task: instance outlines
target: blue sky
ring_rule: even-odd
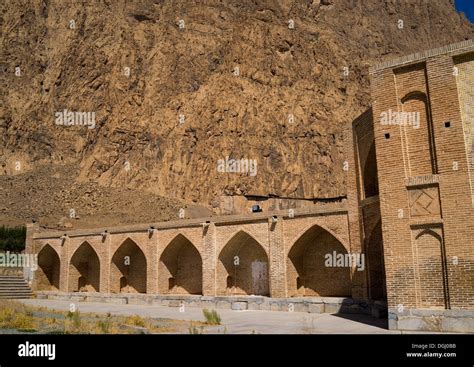
[[[456,8],[459,12],[463,12],[465,13],[467,18],[473,23],[474,23],[474,0],[455,0]]]

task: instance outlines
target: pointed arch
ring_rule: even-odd
[[[160,257],[158,268],[158,286],[160,294],[202,294],[202,258],[197,248],[187,237],[182,234],[177,234],[166,247]]]
[[[288,252],[287,263],[287,287],[289,296],[332,296],[345,297],[351,295],[351,266],[341,266],[336,262],[331,264],[335,266],[327,266],[327,256],[335,260],[341,257],[346,259],[349,254],[343,244],[327,230],[320,226],[315,224],[306,230],[294,243]]]
[[[269,296],[269,265],[267,253],[262,245],[252,236],[244,230],[240,230],[228,241],[219,254],[217,268],[217,292],[221,295],[258,295]]]
[[[57,252],[47,243],[38,253],[38,269],[36,274],[37,278],[37,288],[40,290],[59,290],[60,286],[60,258]]]
[[[110,272],[110,291],[113,293],[146,293],[147,285],[147,263],[146,256],[138,245],[131,239],[127,238],[115,252],[112,258]]]
[[[69,265],[68,282],[68,292],[75,292],[80,291],[85,292],[99,292],[100,288],[100,262],[99,257],[91,245],[85,240],[76,250],[71,258]]]
[[[422,230],[415,236],[416,256],[416,263],[417,275],[420,286],[419,301],[421,307],[432,308],[443,308],[447,306],[448,298],[446,283],[446,279],[445,268],[446,268],[442,236],[431,229],[427,228]],[[426,287],[426,283],[431,286]]]
[[[437,163],[434,134],[429,100],[425,92],[418,91],[413,91],[401,98],[402,112],[406,113],[407,121],[400,122],[405,132],[404,136],[409,165],[409,176],[415,176],[433,174],[437,174]],[[412,123],[417,120],[417,126]]]
[[[294,241],[292,246],[295,244],[298,239],[299,239],[306,233],[314,227],[316,226],[327,232],[345,247],[346,251],[348,251],[350,247],[349,247],[348,243],[347,245],[340,236],[326,226],[320,223],[314,223],[314,222],[304,227],[294,238],[293,236]]]
[[[442,238],[437,232],[436,232],[431,229],[424,229],[418,233],[415,238],[415,240],[417,240],[421,237],[425,235],[430,235],[436,238],[441,244]]]

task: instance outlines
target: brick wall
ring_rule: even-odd
[[[472,74],[466,76],[469,65],[461,65],[461,79],[457,81],[453,58],[473,51],[463,44],[429,52],[425,56],[415,55],[386,66],[372,68],[371,82],[381,209],[384,250],[389,308],[454,308],[467,309],[473,307],[474,293],[473,271],[474,219],[465,132],[467,123],[463,123],[461,109],[468,119],[470,115],[470,107],[465,107],[467,90],[472,87]],[[409,124],[383,124],[382,117],[388,110],[420,113],[419,129]]]
[[[151,232],[145,229],[110,228],[106,233],[99,229],[94,232],[69,233],[63,240],[59,232],[53,236],[39,233],[41,238],[32,239],[28,251],[44,254],[39,257],[55,264],[54,282],[63,291],[94,291],[118,293],[122,292],[162,294],[247,295],[251,294],[270,295],[274,297],[297,296],[288,280],[297,278],[288,265],[290,252],[297,253],[301,248],[305,257],[301,268],[294,269],[305,282],[303,295],[309,296],[324,295],[351,296],[352,268],[326,268],[324,255],[335,252],[343,254],[350,252],[349,234],[347,213],[337,206],[334,212],[307,214],[296,212],[290,217],[288,211],[259,217],[247,216],[245,220],[225,220],[200,224],[187,225],[186,220],[166,228],[156,228]],[[51,281],[36,284],[36,289],[51,289]],[[52,271],[49,263],[44,263],[38,273]]]

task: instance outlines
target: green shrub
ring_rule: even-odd
[[[214,310],[203,309],[203,313],[206,320],[206,323],[210,325],[219,325],[221,324],[221,320],[220,315],[216,312],[218,311]]]

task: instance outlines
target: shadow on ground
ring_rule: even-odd
[[[384,318],[376,318],[372,316],[368,315],[360,314],[349,314],[339,313],[335,313],[331,315],[338,317],[349,320],[362,323],[368,325],[381,328],[388,330],[388,319]]]

